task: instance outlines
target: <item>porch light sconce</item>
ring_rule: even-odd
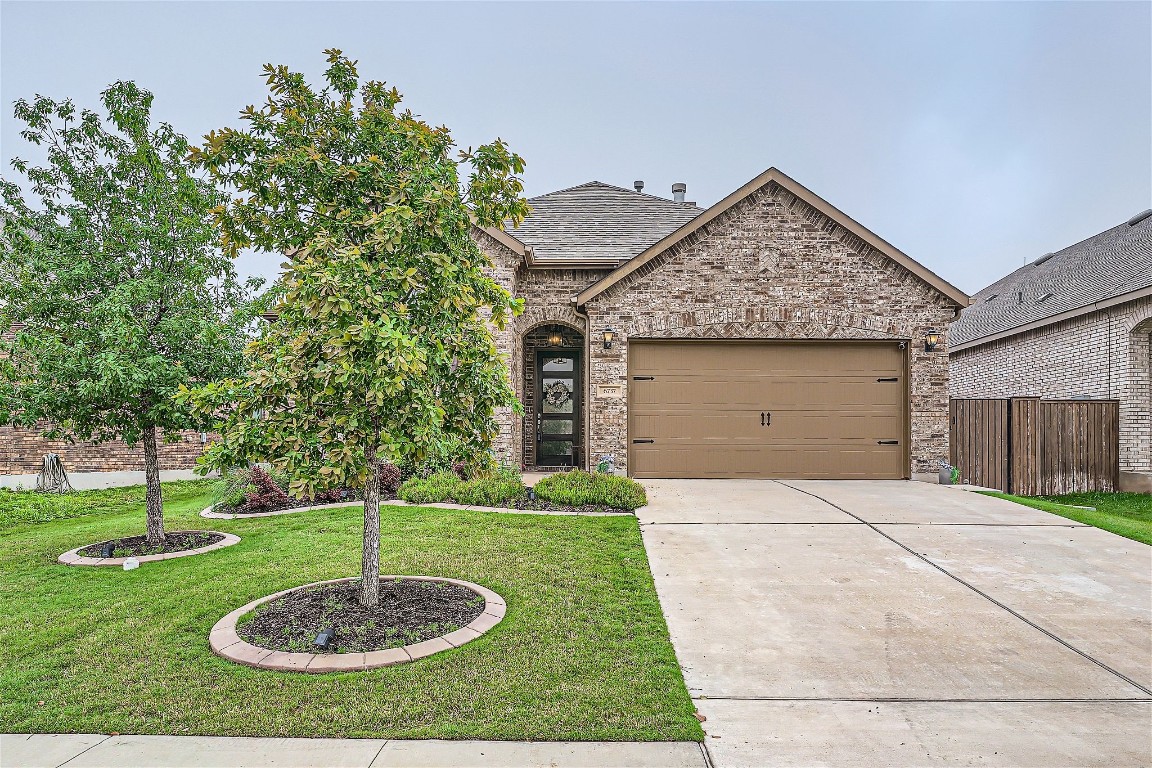
[[[615,337],[615,330],[610,327],[605,327],[602,333],[603,337],[603,348],[607,350],[612,348]]]
[[[935,329],[928,329],[925,334],[925,351],[930,352],[937,350],[940,340],[940,332]]]
[[[549,335],[548,341],[551,346],[558,347],[563,345],[563,338],[559,331],[554,331]]]

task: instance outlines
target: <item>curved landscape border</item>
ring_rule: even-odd
[[[214,625],[209,636],[209,644],[214,653],[228,660],[254,668],[293,672],[318,673],[361,671],[406,663],[463,645],[479,637],[497,625],[505,616],[506,604],[502,597],[482,586],[462,580],[439,577],[388,575],[379,577],[384,580],[397,579],[451,583],[468,589],[485,598],[484,612],[469,624],[449,634],[397,648],[359,653],[334,653],[322,654],[276,651],[253,645],[241,639],[236,632],[237,621],[260,605],[293,592],[315,586],[355,581],[360,577],[352,577],[311,583],[278,592],[251,602],[227,614]]]
[[[217,505],[213,505],[200,512],[201,517],[213,519],[241,519],[269,517],[313,510],[354,506],[363,504],[363,500],[357,500],[308,506],[292,507],[268,512],[244,514],[224,513],[214,511]]]
[[[585,512],[554,510],[538,510],[470,505],[441,502],[433,502],[420,504],[408,502],[398,499],[390,499],[380,501],[381,506],[394,506],[403,507],[408,506],[512,514],[567,516],[636,516],[637,511],[603,512],[591,511]],[[226,519],[230,520],[268,517],[321,509],[358,506],[363,504],[362,500],[308,506],[295,507],[263,513],[239,514],[216,512],[214,504],[199,513],[201,517],[213,519]]]
[[[210,533],[223,536],[222,540],[203,547],[175,552],[160,554],[138,556],[134,558],[141,564],[196,555],[234,545],[241,541],[240,537],[227,533],[216,531],[194,531],[198,533]],[[88,544],[66,552],[58,557],[58,562],[69,566],[122,566],[128,558],[124,557],[98,558],[79,555],[79,551],[93,545]],[[183,530],[171,533],[185,533]]]

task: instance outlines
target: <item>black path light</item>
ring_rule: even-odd
[[[322,650],[328,650],[334,637],[334,630],[330,629],[322,629],[317,635],[314,641],[314,646]]]
[[[101,558],[112,558],[115,550],[115,541],[110,541],[104,543],[101,549]]]

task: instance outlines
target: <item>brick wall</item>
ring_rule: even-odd
[[[1152,331],[1152,297],[1146,297],[951,354],[951,396],[962,398],[995,398],[1026,396],[1058,399],[1082,397],[1120,400],[1120,460],[1122,472],[1152,472],[1152,399],[1150,395],[1150,335]]]
[[[947,458],[948,358],[944,349],[925,353],[922,338],[928,328],[944,329],[955,316],[956,306],[951,300],[775,184],[770,184],[604,293],[588,302],[589,327],[613,326],[622,336],[610,351],[595,343],[590,345],[589,396],[589,457],[612,453],[620,466],[626,466],[628,338],[893,339],[910,341],[911,473],[936,473],[939,461]],[[595,393],[597,384],[623,385],[621,398],[604,399]]]
[[[53,441],[40,437],[37,431],[0,427],[0,475],[21,474],[35,474],[41,470],[43,456],[48,453],[59,454],[67,472],[143,471],[143,449],[139,446],[131,448],[121,441],[112,441],[99,444],[85,443],[70,444],[65,441]],[[158,451],[161,470],[192,469],[204,448],[199,432],[187,431],[180,433],[180,442],[160,444]]]

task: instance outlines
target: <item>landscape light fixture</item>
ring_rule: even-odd
[[[115,542],[111,541],[104,543],[101,549],[101,558],[109,558],[113,557],[114,552],[115,548]]]
[[[603,339],[603,348],[607,350],[612,348],[614,342],[616,331],[610,327],[605,327],[602,333]]]
[[[527,492],[529,502],[535,502],[536,498],[536,493],[534,488],[529,488]]]
[[[322,650],[328,650],[334,637],[334,631],[331,629],[323,629],[316,637],[314,641],[314,646]]]
[[[937,329],[928,329],[925,334],[925,351],[931,352],[936,350],[939,344],[941,335]]]

